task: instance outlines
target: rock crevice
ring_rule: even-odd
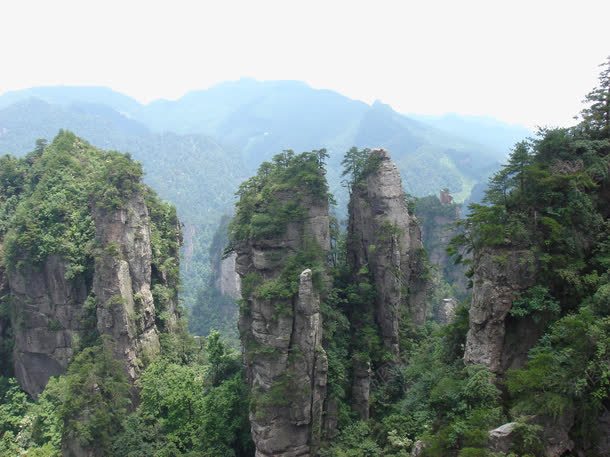
[[[73,356],[82,346],[82,341],[96,332],[111,344],[117,359],[124,361],[129,381],[134,382],[142,368],[160,349],[158,331],[155,322],[156,313],[151,290],[151,253],[150,220],[143,196],[137,192],[119,208],[110,210],[93,205],[92,213],[95,225],[95,242],[98,248],[92,268],[87,272],[68,279],[69,262],[60,256],[51,254],[41,265],[33,265],[26,261],[20,267],[8,272],[8,288],[13,314],[12,325],[16,330],[13,351],[13,363],[15,375],[26,392],[35,397],[42,392],[50,377],[64,373]],[[176,309],[171,308],[169,320],[173,322],[177,319]]]
[[[327,203],[302,195],[284,195],[277,198],[300,200],[307,213],[303,218],[289,222],[284,233],[273,239],[247,240],[237,244],[235,263],[237,272],[241,278],[243,301],[240,313],[239,326],[243,346],[247,378],[253,398],[250,416],[251,430],[257,457],[303,457],[316,455],[320,443],[328,366],[326,354],[322,346],[322,319],[320,311],[320,283],[324,283],[324,278],[314,278],[315,273],[307,267],[298,274],[298,291],[292,296],[261,296],[254,290],[248,290],[242,285],[252,281],[259,285],[279,280],[289,259],[305,249],[315,249],[327,254],[330,245],[328,207]]]
[[[379,327],[384,346],[395,355],[399,355],[399,324],[402,317],[410,318],[415,325],[422,325],[425,321],[427,312],[425,299],[426,287],[423,263],[424,253],[420,230],[415,218],[408,210],[406,197],[398,169],[385,150],[380,149],[371,151],[371,158],[378,162],[376,169],[353,186],[349,206],[348,245],[348,261],[352,271],[357,272],[367,267],[376,290],[375,309],[375,318]]]
[[[464,357],[465,363],[483,365],[496,375],[502,376],[507,369],[521,367],[527,359],[527,353],[535,344],[541,335],[543,327],[529,319],[519,319],[509,315],[514,301],[523,292],[534,284],[534,261],[529,251],[509,248],[496,248],[494,249],[485,249],[475,254],[474,259],[473,292],[472,304],[469,313],[469,329],[467,336]]]

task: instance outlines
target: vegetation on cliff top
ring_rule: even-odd
[[[534,275],[536,284],[515,301],[510,315],[522,319],[533,319],[540,326],[550,325],[546,334],[531,351],[526,368],[509,372],[507,385],[510,396],[504,406],[514,414],[541,414],[556,418],[575,414],[575,423],[570,436],[581,446],[589,446],[596,441],[596,418],[610,406],[610,310],[608,303],[610,256],[610,203],[610,57],[601,73],[599,86],[588,95],[580,123],[572,128],[539,130],[538,137],[517,143],[505,166],[491,178],[484,205],[471,205],[469,215],[463,223],[464,232],[453,241],[454,252],[479,252],[499,247],[527,250],[536,264]]]
[[[302,219],[304,215],[301,198],[328,199],[328,187],[326,182],[324,169],[325,161],[328,156],[325,149],[297,154],[292,151],[285,151],[273,157],[272,161],[261,164],[256,175],[241,184],[237,193],[236,213],[229,230],[231,242],[253,239],[271,238],[282,234],[289,222]]]
[[[133,404],[123,369],[113,357],[111,351],[100,346],[90,347],[76,356],[65,375],[52,379],[37,401],[33,402],[19,389],[14,380],[0,377],[0,456],[60,457],[62,446],[78,445],[95,449],[95,455],[122,457],[163,457],[210,456],[244,457],[253,455],[247,416],[248,393],[242,380],[240,355],[226,347],[215,332],[202,344],[188,335],[163,335],[163,357],[153,362],[142,374],[138,386],[140,392],[138,405]]]
[[[581,122],[573,128],[541,130],[536,138],[517,143],[507,163],[491,180],[484,204],[474,205],[453,245],[455,255],[468,263],[470,254],[499,248],[527,250],[535,265],[536,284],[514,301],[511,319],[531,319],[547,331],[534,348],[525,367],[509,371],[506,379],[495,379],[484,367],[463,365],[463,352],[469,323],[467,307],[458,308],[454,322],[442,328],[431,322],[417,331],[406,327],[401,332],[404,359],[388,370],[383,369],[383,355],[376,326],[369,313],[375,292],[363,267],[355,281],[346,265],[344,236],[334,230],[330,265],[333,281],[322,305],[324,317],[324,344],[329,360],[329,398],[337,403],[339,432],[321,451],[322,457],[409,456],[416,440],[424,441],[423,456],[490,457],[488,431],[511,419],[519,422],[509,456],[541,455],[541,428],[526,421],[533,415],[558,418],[573,414],[576,422],[569,435],[581,449],[593,449],[598,415],[610,407],[610,203],[610,59],[601,75],[600,86],[589,94]],[[249,400],[238,356],[212,334],[203,344],[182,333],[163,336],[163,355],[145,370],[140,380],[140,405],[130,404],[124,379],[100,346],[93,345],[76,356],[66,375],[54,380],[34,404],[11,381],[0,379],[0,457],[16,455],[55,457],[68,438],[76,437],[84,444],[95,442],[103,453],[123,457],[216,456],[243,457],[253,455],[247,416]],[[75,187],[70,172],[88,170],[128,192],[138,167],[128,166],[125,180],[104,165],[84,161],[83,168],[66,153],[48,161],[67,177],[42,176],[33,172],[48,151],[44,147],[22,160],[2,158],[5,169],[1,169],[0,231],[5,232],[12,269],[27,255],[39,260],[50,254],[69,256],[79,240],[90,240],[89,223],[77,207],[65,213],[57,202],[67,201],[60,189]],[[301,219],[307,196],[328,197],[323,168],[326,152],[315,151],[298,155],[286,151],[260,167],[258,175],[244,183],[238,193],[240,199],[230,233],[232,244],[281,236],[290,222]],[[327,266],[317,250],[304,244],[304,250],[284,259],[277,281],[262,282],[260,277],[244,277],[244,298],[256,293],[263,298],[286,298],[294,296],[296,276],[303,268]],[[372,362],[371,420],[361,421],[351,409],[351,374],[354,360]],[[151,217],[164,225],[153,235],[157,259],[168,259],[178,246],[175,214],[162,204],[151,210]],[[363,151],[352,150],[344,163],[353,186],[363,175]],[[123,193],[91,186],[88,190],[112,205]],[[155,268],[177,280],[173,263]],[[86,268],[88,256],[76,251],[74,264]],[[350,325],[355,315],[364,323],[356,335]],[[35,194],[38,184],[49,193],[50,203]],[[48,221],[62,221],[63,228],[56,228]],[[77,192],[75,202],[89,201]],[[34,214],[24,213],[29,204]]]
[[[10,176],[5,176],[4,187],[7,202],[16,196],[20,202],[14,206],[14,214],[9,216],[4,244],[4,263],[7,268],[14,269],[25,263],[38,266],[51,255],[57,255],[69,261],[68,279],[84,272],[90,267],[93,251],[94,226],[90,208],[92,201],[108,209],[120,207],[136,191],[142,188],[140,181],[142,174],[141,166],[122,153],[99,151],[70,132],[59,133],[49,146],[39,143],[37,149],[23,159],[16,159],[6,156],[3,160],[10,165]]]

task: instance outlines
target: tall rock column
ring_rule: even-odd
[[[322,272],[330,246],[328,204],[326,192],[315,194],[306,183],[298,181],[287,189],[276,191],[277,187],[285,184],[278,176],[256,189],[266,196],[264,204],[273,209],[273,214],[262,208],[252,217],[243,215],[238,204],[236,220],[246,224],[266,219],[267,213],[272,217],[290,207],[292,215],[272,230],[269,236],[259,237],[251,236],[234,243],[236,258],[236,269],[241,278],[243,299],[240,308],[239,328],[243,347],[247,378],[251,391],[250,424],[257,457],[307,457],[316,455],[321,438],[328,363],[322,344],[322,317],[320,311],[320,294],[326,280]],[[272,171],[282,175],[297,170],[291,160]],[[294,157],[297,167],[305,158],[305,167],[313,166],[306,154]],[[314,174],[322,173],[316,164]]]
[[[531,251],[499,247],[484,249],[474,255],[473,296],[469,314],[469,329],[467,336],[464,359],[467,364],[481,364],[497,375],[502,375],[508,368],[519,367],[527,360],[527,352],[537,341],[541,335],[543,326],[530,319],[519,319],[512,317],[509,313],[514,300],[523,292],[534,284],[535,268]]]
[[[427,283],[425,278],[424,253],[420,229],[415,218],[409,211],[399,171],[385,150],[378,149],[371,151],[367,159],[369,171],[353,183],[349,207],[349,219],[347,245],[348,261],[356,283],[368,270],[368,277],[375,289],[374,316],[384,348],[397,361],[400,352],[399,337],[401,319],[408,318],[416,325],[423,325],[426,318],[426,295]],[[369,401],[372,378],[371,361],[363,359],[361,355],[356,354],[353,358],[352,389],[352,405],[362,419],[369,419]],[[356,310],[351,318],[356,346],[359,330],[362,310]],[[374,366],[375,371],[384,367]]]
[[[122,153],[100,151],[68,131],[61,131],[51,144],[33,158],[21,162],[23,178],[34,172],[37,178],[16,193],[17,203],[9,224],[0,231],[0,335],[9,333],[0,347],[1,354],[12,350],[14,373],[24,390],[35,397],[44,389],[50,377],[63,374],[74,356],[85,348],[99,343],[99,335],[114,349],[117,359],[124,363],[131,383],[149,359],[159,352],[159,331],[171,332],[178,329],[177,288],[178,249],[181,241],[179,224],[173,207],[160,201],[151,189],[141,183],[141,167]],[[7,358],[3,358],[2,371],[7,373]],[[0,194],[7,191],[0,185]],[[151,288],[155,291],[155,304]]]
[[[12,374],[12,359],[13,341],[10,314],[11,314],[10,305],[10,291],[5,270],[0,261],[0,376],[8,376]],[[2,253],[2,245],[0,242],[0,257]]]
[[[353,185],[349,207],[348,246],[348,260],[353,271],[358,272],[364,267],[368,268],[376,290],[375,309],[375,317],[379,326],[384,346],[396,356],[399,352],[399,323],[403,311],[417,325],[423,325],[426,317],[426,306],[425,299],[426,285],[422,263],[424,254],[420,230],[416,220],[408,211],[406,197],[398,169],[384,149],[372,150],[369,159],[377,163],[374,170]]]
[[[100,248],[100,254],[96,256],[93,289],[97,302],[97,327],[99,334],[110,336],[116,358],[126,361],[126,369],[130,380],[134,381],[143,365],[157,355],[160,349],[158,332],[155,323],[155,310],[151,289],[151,263],[152,259],[148,210],[141,194],[136,192],[123,206],[113,209],[95,206],[93,212],[96,230],[96,240]]]

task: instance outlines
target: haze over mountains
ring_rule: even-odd
[[[437,193],[440,188],[448,187],[459,201],[467,200],[473,192],[478,193],[491,172],[498,168],[515,139],[522,139],[528,130],[487,119],[453,116],[436,119],[420,116],[416,119],[402,115],[380,102],[369,105],[328,90],[318,90],[296,81],[260,81],[243,79],[217,85],[206,90],[191,92],[176,101],[160,100],[144,105],[129,97],[104,87],[39,87],[0,95],[0,153],[24,154],[32,149],[36,138],[53,138],[59,129],[69,129],[98,147],[129,152],[144,165],[146,180],[164,198],[175,204],[185,225],[184,297],[187,302],[193,301],[197,286],[207,274],[207,247],[220,217],[231,210],[234,193],[239,182],[253,173],[262,161],[285,149],[300,151],[327,148],[330,152],[328,178],[331,190],[337,197],[339,215],[345,212],[345,192],[341,185],[340,164],[344,152],[351,147],[384,147],[390,151],[402,174],[407,192],[420,196]]]

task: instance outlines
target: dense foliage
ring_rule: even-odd
[[[261,164],[256,175],[241,184],[237,193],[236,214],[230,226],[230,242],[237,242],[241,240],[268,238],[282,234],[288,223],[293,220],[298,220],[304,217],[304,207],[299,195],[293,192],[296,188],[305,191],[302,197],[322,199],[328,198],[328,187],[323,173],[325,161],[328,156],[325,149],[315,151],[297,154],[292,151],[286,151],[273,157],[272,161]],[[282,194],[289,195],[294,198],[282,198]]]
[[[94,227],[90,207],[91,200],[101,207],[115,208],[131,197],[136,190],[141,188],[140,180],[142,173],[140,165],[124,155],[114,152],[101,152],[69,132],[61,132],[48,147],[36,150],[24,159],[14,159],[7,155],[3,160],[11,165],[4,178],[3,203],[8,220],[4,242],[4,265],[9,269],[15,269],[26,263],[39,266],[48,256],[57,255],[69,260],[70,268],[66,275],[69,279],[90,269],[93,256]],[[15,205],[11,202],[16,197],[20,202]],[[7,214],[11,206],[15,206],[11,215]]]
[[[528,252],[535,265],[535,284],[514,301],[510,314],[513,319],[530,319],[547,332],[530,352],[528,364],[521,369],[509,371],[506,381],[496,379],[483,367],[465,366],[462,360],[468,322],[468,309],[461,306],[453,323],[441,329],[431,324],[422,332],[411,335],[407,359],[389,374],[373,372],[377,378],[371,396],[371,421],[355,421],[349,413],[342,416],[339,435],[322,454],[331,457],[378,455],[407,456],[418,439],[422,443],[421,456],[492,456],[488,446],[488,431],[508,421],[515,421],[510,455],[543,455],[543,425],[575,419],[569,435],[589,455],[595,455],[595,442],[599,438],[598,417],[610,407],[610,361],[609,254],[610,141],[607,118],[610,82],[610,59],[600,77],[601,86],[589,94],[581,123],[570,129],[543,129],[537,137],[517,143],[504,167],[492,177],[483,204],[473,204],[452,245],[452,251],[462,263],[472,264],[474,255],[484,250],[513,248]],[[336,282],[337,290],[326,314],[332,319],[347,314],[359,302],[353,284]],[[450,218],[456,213],[453,205],[441,206],[435,197],[415,201],[427,232],[434,229],[434,218]],[[351,345],[341,338],[341,327],[331,326],[329,355],[336,351],[344,361]],[[362,169],[354,149],[345,162],[356,178]],[[340,381],[351,365],[342,362],[338,369],[329,363],[329,374]],[[335,390],[337,398],[349,406],[349,390]],[[362,342],[370,341],[367,330],[358,333]],[[357,310],[358,317],[366,321],[366,313]],[[367,281],[356,281],[361,290]]]
[[[491,457],[488,431],[511,420],[516,422],[509,456],[542,456],[544,420],[574,419],[569,436],[586,455],[594,455],[598,416],[610,408],[610,144],[609,113],[610,59],[600,75],[600,86],[587,96],[588,104],[577,127],[545,130],[515,146],[506,165],[492,177],[483,204],[473,204],[451,246],[457,260],[470,265],[483,251],[518,249],[535,265],[534,284],[516,298],[508,315],[516,321],[529,319],[544,332],[524,366],[499,379],[484,367],[463,364],[464,347],[469,326],[468,306],[459,306],[454,321],[443,327],[431,322],[416,330],[403,318],[400,333],[401,358],[393,361],[384,349],[372,311],[376,292],[366,266],[355,272],[347,266],[345,237],[335,222],[332,227],[332,250],[327,259],[316,244],[304,239],[301,249],[281,259],[281,270],[275,279],[266,281],[254,273],[243,278],[242,295],[277,301],[276,313],[291,313],[281,305],[296,295],[298,273],[312,267],[318,290],[323,290],[324,345],[328,358],[328,401],[336,404],[338,427],[336,435],[324,441],[321,457],[408,457],[417,446],[422,456]],[[0,378],[0,456],[58,457],[62,447],[95,446],[101,454],[123,457],[217,456],[244,457],[253,455],[247,414],[261,404],[261,398],[250,398],[243,378],[241,357],[213,331],[206,339],[195,339],[181,331],[162,334],[162,355],[144,370],[135,388],[130,387],[107,345],[97,339],[87,342],[73,360],[66,374],[51,380],[36,402],[28,398],[9,377]],[[65,131],[47,147],[42,144],[24,159],[2,158],[0,173],[0,235],[5,236],[5,259],[8,269],[41,262],[49,255],[63,255],[74,265],[67,275],[87,274],[93,254],[91,217],[84,209],[92,198],[109,208],[119,204],[139,187],[140,167],[117,153],[100,153]],[[239,187],[236,215],[229,228],[229,242],[233,248],[246,241],[281,236],[291,222],[302,220],[311,198],[329,199],[324,172],[326,150],[297,154],[287,151],[262,164],[257,175]],[[173,300],[178,279],[176,254],[181,239],[174,210],[147,193],[153,226],[154,293],[163,329],[163,304]],[[370,420],[360,420],[352,407],[351,376],[358,365],[372,368]],[[343,162],[350,189],[359,184],[375,164],[370,162],[370,151],[353,148]],[[436,199],[416,202],[430,229],[433,218],[455,214],[455,206],[438,206]],[[272,390],[273,401],[289,402],[285,390]],[[0,322],[10,311],[0,296]],[[225,244],[221,233],[217,245]]]
[[[97,345],[86,349],[75,358],[65,375],[52,379],[37,401],[33,402],[20,390],[13,379],[0,377],[0,456],[59,457],[62,448],[79,446],[96,448],[97,455],[110,455],[122,457],[167,457],[171,456],[236,457],[252,455],[247,416],[248,395],[242,380],[240,357],[222,342],[217,333],[212,333],[203,345],[187,335],[166,335],[164,339],[163,356],[148,367],[143,373],[139,382],[139,404],[134,411],[133,397],[121,366],[107,349]]]
[[[610,131],[608,127],[608,101],[610,97],[610,58],[600,76],[600,85],[588,95],[581,122],[573,128],[540,130],[536,138],[517,143],[508,162],[492,179],[483,205],[472,205],[470,216],[463,222],[464,232],[453,241],[455,252],[478,252],[500,246],[528,251],[535,264],[535,284],[513,303],[510,314],[519,319],[533,319],[540,327],[552,322],[546,334],[531,351],[529,361],[524,368],[509,372],[507,384],[510,396],[507,406],[515,415],[541,415],[556,418],[575,416],[575,423],[570,434],[580,447],[588,448],[596,439],[596,422],[599,415],[610,407],[610,310],[608,303],[610,256],[609,248]]]

